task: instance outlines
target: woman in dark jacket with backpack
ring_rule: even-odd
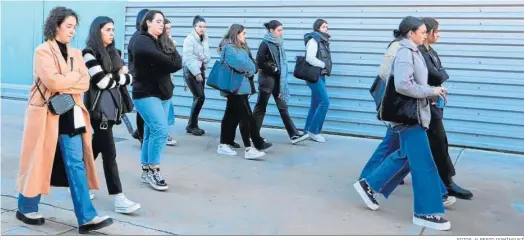
[[[92,127],[94,131],[92,142],[94,156],[95,160],[99,154],[102,153],[104,173],[109,194],[114,196],[114,208],[115,212],[124,213],[130,213],[139,209],[140,205],[127,199],[123,193],[116,160],[116,151],[112,128],[116,124],[120,124],[122,115],[133,110],[132,101],[127,92],[126,86],[130,84],[133,78],[127,71],[127,69],[122,63],[120,52],[115,48],[114,35],[114,23],[111,18],[103,16],[104,17],[98,17],[92,22],[90,31],[87,40],[86,47],[83,51],[83,57],[91,79],[89,91],[84,96],[85,106],[89,110]]]
[[[160,173],[160,158],[167,142],[169,131],[168,119],[170,100],[172,98],[174,86],[171,80],[171,74],[182,68],[182,59],[174,47],[171,39],[165,36],[164,16],[162,12],[154,10],[150,10],[146,15],[141,24],[141,34],[137,37],[132,54],[134,59],[135,80],[133,83],[133,98],[135,106],[137,110],[143,118],[145,123],[141,158],[142,168],[142,172],[141,181],[150,185],[154,189],[163,191],[168,189],[168,185]],[[164,41],[159,41],[162,39],[167,39]]]
[[[258,76],[259,88],[259,94],[256,106],[253,114],[259,131],[260,131],[265,116],[269,98],[273,95],[275,101],[285,127],[293,144],[306,140],[310,137],[306,134],[300,134],[289,114],[287,102],[289,99],[289,93],[287,77],[288,69],[287,61],[282,37],[283,25],[276,19],[264,24],[268,31],[264,37],[258,51],[256,61],[260,71]]]
[[[447,135],[443,123],[443,110],[446,100],[439,98],[437,100],[433,100],[430,106],[431,114],[431,121],[427,133],[433,157],[440,176],[447,189],[450,196],[454,196],[463,199],[470,199],[474,196],[470,191],[462,188],[455,183],[452,178],[456,174],[454,166],[449,154]],[[449,77],[446,71],[443,67],[437,52],[430,46],[437,42],[440,36],[440,29],[438,21],[432,18],[424,18],[421,20],[425,23],[427,30],[427,38],[424,44],[418,47],[425,60],[428,70],[428,85],[436,87],[440,87]]]

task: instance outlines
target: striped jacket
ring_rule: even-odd
[[[89,111],[92,119],[103,119],[101,113],[102,109],[114,108],[118,111],[117,122],[118,125],[120,117],[125,113],[125,109],[122,108],[124,103],[133,100],[122,98],[129,98],[128,94],[122,94],[126,87],[132,83],[133,79],[132,75],[128,73],[120,73],[120,70],[116,70],[108,73],[103,67],[101,61],[97,58],[97,54],[90,48],[87,48],[82,51],[83,58],[89,73],[90,79],[90,88],[84,95],[84,103]],[[108,104],[108,102],[100,102],[101,96],[105,91],[109,91],[115,97],[119,98],[117,106],[98,106],[101,104]],[[121,52],[118,49],[119,57]]]

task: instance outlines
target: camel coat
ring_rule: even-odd
[[[81,95],[89,89],[90,78],[80,50],[67,46],[68,57],[67,62],[62,56],[56,41],[47,41],[37,47],[34,57],[34,82],[31,88],[27,108],[25,114],[23,137],[17,186],[17,190],[26,197],[34,197],[40,194],[49,194],[55,154],[57,147],[59,129],[59,116],[51,113],[37,89],[35,83],[38,79],[43,83],[39,86],[47,99],[55,92],[72,94],[75,102],[83,111],[86,128],[86,133],[82,134],[84,162],[87,175],[89,189],[100,189],[93,156],[89,113],[84,106]],[[65,174],[63,171],[53,174]]]

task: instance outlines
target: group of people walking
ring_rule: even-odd
[[[34,60],[34,79],[26,112],[17,189],[19,193],[17,218],[27,224],[40,225],[46,221],[37,209],[41,194],[49,194],[51,186],[69,187],[80,232],[85,233],[111,225],[113,220],[107,216],[99,216],[92,203],[94,196],[90,189],[100,189],[94,161],[101,154],[108,193],[114,197],[114,212],[131,213],[141,208],[140,204],[130,200],[124,195],[116,160],[117,156],[112,127],[121,123],[123,115],[137,109],[137,131],[133,135],[141,142],[141,181],[160,191],[168,190],[168,185],[160,171],[162,154],[166,145],[175,145],[176,141],[169,136],[169,127],[174,121],[172,74],[182,70],[185,82],[194,97],[186,132],[200,137],[206,133],[198,124],[199,116],[205,101],[206,69],[211,60],[205,19],[200,16],[194,17],[192,30],[184,40],[181,55],[177,50],[177,43],[171,38],[170,23],[161,11],[144,9],[137,16],[137,30],[128,43],[129,69],[125,66],[121,51],[115,48],[113,19],[104,16],[98,17],[92,22],[86,44],[86,48],[82,51],[70,47],[69,43],[75,34],[78,18],[73,10],[63,7],[55,7],[50,13],[44,25],[45,42],[36,48]],[[383,81],[393,78],[396,91],[400,94],[417,99],[417,124],[390,121],[384,138],[362,172],[358,182],[354,186],[368,207],[375,210],[379,207],[375,195],[382,192],[387,198],[411,171],[415,203],[414,224],[445,230],[450,228],[449,222],[442,217],[444,206],[452,203],[456,197],[470,199],[472,194],[456,185],[452,179],[455,171],[449,156],[446,135],[442,121],[443,110],[437,97],[445,100],[447,91],[441,84],[448,78],[437,54],[431,45],[438,40],[440,30],[436,19],[406,17],[395,32],[396,39],[388,46],[378,77]],[[318,81],[306,83],[311,90],[311,104],[303,132],[296,127],[288,111],[290,92],[288,80],[288,62],[283,41],[283,24],[275,19],[264,24],[267,31],[254,58],[247,44],[247,29],[239,24],[232,24],[218,46],[221,61],[241,80],[238,86],[220,92],[227,100],[221,125],[220,142],[216,152],[222,155],[235,156],[240,145],[233,140],[238,126],[245,149],[244,158],[257,159],[267,155],[264,151],[273,145],[260,134],[270,96],[274,98],[292,145],[308,139],[322,143],[327,142],[321,133],[329,106],[326,78],[331,75],[332,65],[328,24],[324,19],[317,19],[313,25],[313,31],[304,35],[305,53],[307,64],[321,69]],[[247,99],[258,90],[258,99],[253,112]],[[253,80],[258,73],[258,88]],[[126,88],[132,85],[132,95]]]

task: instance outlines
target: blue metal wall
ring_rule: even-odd
[[[71,45],[81,49],[85,46],[85,42],[91,22],[98,16],[110,16],[115,22],[115,40],[119,49],[124,50],[124,18],[126,1],[120,1],[96,2],[94,1],[2,1],[1,16],[1,46],[2,70],[1,75],[2,89],[6,96],[10,94],[9,90],[21,89],[13,92],[20,94],[26,94],[25,88],[32,83],[33,56],[35,48],[43,41],[42,32],[42,27],[46,17],[51,9],[57,6],[63,6],[73,9],[79,16],[79,24],[76,35]],[[6,88],[6,83],[8,87],[12,84],[19,85]]]
[[[376,120],[373,103],[368,90],[376,74],[387,44],[392,40],[392,30],[398,27],[401,18],[408,15],[436,17],[440,22],[442,31],[441,42],[435,47],[451,77],[447,85],[450,89],[449,106],[446,110],[445,123],[451,143],[457,145],[524,152],[524,2],[508,1],[430,1],[403,1],[383,0],[379,1],[270,1],[219,2],[128,3],[126,10],[126,43],[133,33],[136,14],[141,8],[161,9],[173,24],[173,36],[180,45],[191,30],[192,17],[198,13],[207,19],[213,57],[217,57],[216,48],[220,38],[232,23],[244,24],[248,29],[248,42],[255,55],[261,39],[265,32],[261,23],[277,18],[284,24],[287,53],[293,70],[295,56],[304,54],[303,34],[311,30],[312,24],[316,18],[324,18],[329,22],[334,64],[334,75],[326,81],[331,103],[324,131],[367,136],[382,137],[385,130],[383,123]],[[292,96],[290,111],[299,127],[303,126],[310,102],[310,91],[303,81],[294,79],[290,73]],[[218,120],[222,118],[225,102],[216,90],[206,89],[207,98],[202,117]],[[175,98],[173,99],[178,115],[188,116],[191,102],[191,93],[183,89],[183,80],[178,73],[176,80]],[[264,124],[278,127],[282,125],[276,106],[270,104]],[[256,95],[251,98],[253,104],[256,99]]]
[[[254,54],[265,31],[262,27],[263,22],[273,19],[282,21],[285,27],[286,49],[293,68],[293,57],[304,54],[303,34],[309,31],[315,18],[324,18],[329,22],[333,43],[334,75],[328,79],[328,90],[331,97],[331,104],[324,130],[330,132],[377,137],[383,136],[384,128],[382,123],[376,120],[373,103],[368,90],[377,72],[384,50],[391,39],[392,29],[396,28],[402,17],[409,15],[435,17],[440,21],[442,30],[441,42],[436,47],[451,78],[447,84],[450,89],[449,106],[446,110],[445,123],[451,144],[457,145],[519,152],[524,153],[524,1],[399,1],[388,0],[376,1],[285,1],[147,2],[97,2],[86,1],[40,2],[2,1],[2,68],[1,78],[3,95],[20,97],[27,94],[26,90],[32,79],[32,60],[34,49],[41,40],[41,27],[44,16],[54,6],[61,4],[72,8],[80,14],[80,25],[74,45],[82,48],[91,21],[98,15],[108,15],[116,20],[117,45],[127,53],[123,44],[127,42],[134,31],[136,13],[142,8],[161,9],[173,23],[173,36],[180,45],[191,30],[192,17],[197,13],[207,18],[213,57],[217,58],[216,45],[231,23],[241,23],[248,27],[248,40]],[[310,102],[310,93],[303,81],[295,79],[290,75],[292,95],[290,111],[299,127],[303,126]],[[206,88],[207,100],[201,117],[217,120],[221,119],[225,104],[224,99],[214,90]],[[192,95],[184,90],[182,77],[177,73],[175,95],[173,102],[178,116],[188,116]],[[275,106],[269,105],[265,125],[281,127],[282,123]],[[253,103],[256,95],[251,98]]]

